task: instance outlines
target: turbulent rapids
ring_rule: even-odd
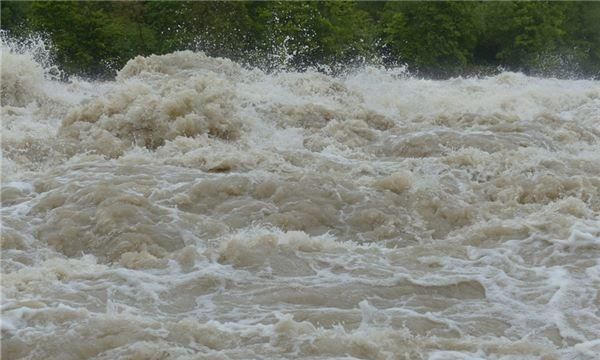
[[[29,55],[2,49],[2,359],[546,359],[596,359],[600,351],[600,87],[599,81],[543,79],[510,72],[483,78],[458,78],[442,81],[418,79],[402,71],[367,66],[335,77],[312,71],[268,73],[190,51],[131,59],[113,82],[53,81],[46,68]]]

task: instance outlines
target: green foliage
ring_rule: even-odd
[[[50,35],[57,50],[58,59],[65,71],[87,75],[105,74],[108,70],[120,67],[126,60],[137,54],[144,54],[147,46],[154,42],[153,35],[141,22],[136,16],[139,12],[133,4],[126,4],[132,8],[127,8],[122,3],[64,2],[36,2],[31,5],[31,25],[34,30],[46,32]]]
[[[593,74],[600,75],[600,2],[572,2],[563,4],[565,12],[564,28],[566,33],[561,48],[563,52],[573,57],[575,62],[581,66],[580,70],[588,74]]]
[[[306,65],[321,51],[317,36],[317,29],[320,16],[316,2],[295,2],[291,3],[279,2],[263,3],[254,9],[257,23],[256,27],[258,38],[263,40],[257,43],[257,47],[263,53],[269,57],[269,61],[278,64],[290,64],[301,67]]]
[[[470,10],[470,4],[453,2],[424,2],[420,3],[387,3],[383,20],[386,25],[383,29],[385,43],[391,53],[402,60],[419,68],[430,71],[441,70],[451,70],[465,66],[471,59],[471,55],[476,43],[476,29],[474,25],[473,14]]]
[[[506,2],[485,4],[484,15],[487,27],[482,40],[490,48],[495,52],[495,57],[502,62],[516,65],[520,67],[531,67],[537,56],[546,53],[550,53],[557,49],[565,32],[563,28],[564,16],[560,8],[554,4],[527,2],[518,3]]]
[[[320,22],[317,32],[322,51],[317,56],[324,59],[328,62],[341,62],[346,63],[360,57],[372,58],[375,55],[373,50],[376,39],[375,29],[372,19],[367,12],[356,7],[356,3],[344,2],[325,2],[319,4],[321,13]]]
[[[33,32],[44,32],[52,39],[60,66],[67,72],[93,76],[110,76],[128,60],[138,54],[165,53],[183,49],[203,50],[214,56],[222,56],[267,68],[284,65],[300,69],[319,64],[351,64],[356,61],[381,61],[390,65],[406,63],[414,70],[435,76],[446,76],[466,73],[478,68],[494,68],[498,66],[533,73],[556,75],[576,73],[591,76],[600,76],[600,3],[584,2],[369,2],[343,1],[313,2],[256,1],[250,2],[193,1],[175,2],[142,1],[138,2],[96,2],[90,1],[68,2],[23,2],[1,1],[1,27],[16,36],[23,36]]]
[[[2,1],[0,4],[0,10],[1,18],[0,22],[2,26],[2,29],[10,29],[16,35],[23,35],[26,33],[29,26],[28,19],[28,15],[30,12],[30,7],[31,3],[23,2],[14,2]]]

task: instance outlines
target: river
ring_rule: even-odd
[[[600,81],[530,77],[506,71],[495,76],[431,80],[415,77],[403,70],[364,66],[335,76],[314,71],[269,73],[191,51],[131,59],[113,81],[57,80],[27,52],[2,48],[2,359],[517,359],[597,359],[600,349]]]

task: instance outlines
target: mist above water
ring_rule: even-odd
[[[336,77],[315,71],[268,73],[196,51],[132,58],[113,81],[55,80],[47,64],[27,51],[4,45],[2,52],[2,359],[205,359],[290,358],[323,359],[594,359],[600,351],[600,82],[538,78],[507,72],[485,78],[456,78],[438,81],[415,78],[405,71],[366,66]]]

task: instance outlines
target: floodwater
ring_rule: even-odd
[[[19,54],[6,48],[2,51],[2,359],[512,359],[597,359],[600,349],[600,81],[535,78],[508,72],[486,78],[460,78],[438,81],[415,78],[401,70],[364,67],[335,77],[314,71],[267,73],[192,51],[131,59],[113,82],[57,81],[26,52]]]

